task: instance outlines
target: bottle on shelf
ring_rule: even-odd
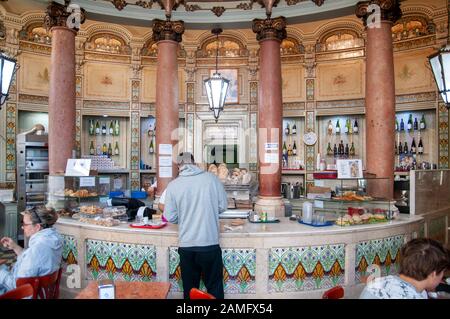
[[[153,154],[154,152],[153,138],[152,137],[149,147],[149,154]]]
[[[407,130],[410,131],[412,130],[413,126],[412,114],[410,114],[408,119],[407,126]]]
[[[290,133],[290,127],[288,122],[285,129],[285,135],[289,135]]]
[[[110,136],[114,135],[114,130],[113,121],[111,121],[109,127],[109,135],[112,135]]]
[[[345,156],[349,156],[349,148],[348,144],[346,144],[344,154]]]
[[[102,155],[107,155],[108,150],[107,147],[106,143],[103,143],[102,150]]]
[[[410,153],[409,152],[408,145],[406,141],[405,141],[403,149],[403,153],[406,154]]]
[[[416,154],[416,146],[415,139],[414,136],[411,144],[411,154]]]
[[[331,143],[329,142],[328,141],[327,151],[327,155],[333,155],[333,151],[331,147]]]
[[[296,156],[297,154],[296,140],[295,142],[294,140],[293,148],[292,152],[293,150],[293,156]]]
[[[421,137],[420,136],[418,147],[418,154],[422,155],[424,153],[424,149]]]
[[[89,154],[91,155],[95,155],[95,150],[94,143],[92,140],[90,143]]]
[[[100,135],[101,133],[100,126],[98,120],[96,122],[95,129],[95,133],[96,135]]]
[[[349,119],[347,119],[345,123],[344,129],[344,133],[347,134],[349,133]]]
[[[332,135],[333,133],[333,125],[331,120],[329,120],[328,123],[327,131],[328,135]]]
[[[105,122],[103,122],[102,125],[102,135],[106,135],[107,131]]]
[[[419,126],[420,130],[424,130],[426,128],[426,124],[424,114],[422,114],[422,115]]]
[[[119,148],[118,141],[116,141],[114,151],[114,155],[119,155]]]
[[[333,153],[334,156],[336,157],[338,154],[338,149],[336,144],[334,144]]]
[[[338,118],[335,129],[336,134],[340,134],[340,125],[339,120]]]
[[[397,155],[398,155],[398,149],[396,141],[394,144],[394,154]]]
[[[403,147],[401,141],[399,141],[398,150],[398,154],[402,154],[403,152]]]
[[[91,135],[91,136],[95,134],[95,131],[94,124],[93,120],[89,120],[89,135]]]
[[[108,157],[111,157],[113,153],[113,149],[112,148],[111,143],[109,143],[107,153]]]
[[[417,118],[414,119],[414,124],[413,125],[414,131],[417,131],[419,128],[419,124],[417,120]]]
[[[296,130],[297,130],[295,122],[292,127],[292,135],[296,135]]]
[[[283,155],[287,155],[287,151],[286,142],[285,141],[283,142],[282,153]]]
[[[356,117],[353,125],[353,134],[358,134],[359,130],[359,128],[358,123]]]
[[[119,120],[115,120],[114,130],[114,134],[115,136],[119,136],[120,132],[120,129]]]
[[[345,151],[343,140],[342,139],[340,145],[339,143],[339,147],[338,151],[339,155],[344,155]]]
[[[351,119],[349,119],[348,122],[348,128],[349,132],[347,133],[352,134],[353,134],[353,127]]]
[[[292,156],[293,154],[293,152],[291,144],[289,144],[288,149],[288,156]]]
[[[351,145],[349,152],[350,157],[351,156],[355,156],[356,154],[354,144],[354,142],[352,142]]]
[[[404,122],[402,117],[400,124],[400,131],[404,131]]]
[[[99,145],[97,145],[96,151],[96,155],[102,155],[102,147]]]

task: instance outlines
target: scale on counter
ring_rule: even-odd
[[[232,210],[227,210],[220,214],[219,213],[219,217],[220,219],[233,218],[243,218],[247,219],[249,215],[250,211],[248,210],[244,210],[234,209]]]

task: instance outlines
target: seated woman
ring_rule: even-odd
[[[3,246],[9,249],[13,249],[17,256],[17,260],[10,271],[6,265],[0,266],[0,294],[16,288],[16,278],[42,276],[51,274],[60,268],[62,257],[63,242],[62,238],[56,230],[52,226],[58,218],[57,213],[52,209],[48,209],[44,206],[39,206],[22,212],[23,218],[22,227],[24,231],[24,235],[29,238],[29,246],[26,250],[21,247],[10,238],[6,237],[2,238],[0,242]]]
[[[424,238],[413,239],[402,247],[400,253],[400,268],[398,276],[390,276],[377,278],[367,284],[360,296],[360,299],[428,299],[428,292],[434,291],[442,280],[445,271],[450,269],[450,252],[441,244],[435,240]]]

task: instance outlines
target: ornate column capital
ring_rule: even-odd
[[[281,16],[276,18],[258,19],[254,19],[252,27],[253,32],[257,34],[257,40],[259,41],[269,39],[273,39],[281,41],[286,38],[287,34],[286,29],[286,18]]]
[[[153,41],[158,42],[164,40],[170,40],[178,42],[182,42],[182,35],[185,30],[183,21],[171,21],[168,19],[164,21],[164,20],[155,19],[153,26]]]
[[[374,15],[376,15],[378,11],[380,15],[379,20],[382,21],[386,21],[395,22],[402,17],[402,12],[400,6],[400,0],[370,0],[368,1],[361,1],[356,4],[356,11],[355,13],[357,17],[362,19],[365,27],[366,26],[368,19],[377,19]],[[368,6],[378,6],[379,10],[374,10]]]
[[[77,5],[73,4],[69,4],[69,1],[65,0],[65,4],[60,4],[56,2],[52,1],[47,8],[46,15],[44,19],[44,24],[48,31],[53,27],[59,26],[60,27],[66,27],[75,31],[79,31],[79,27],[85,20],[85,10]]]

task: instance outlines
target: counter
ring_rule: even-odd
[[[239,229],[221,233],[221,245],[223,254],[225,298],[320,298],[324,291],[336,285],[344,285],[346,297],[358,297],[363,287],[361,277],[366,275],[367,267],[372,264],[379,265],[382,275],[397,273],[399,250],[405,241],[420,235],[423,228],[423,218],[419,216],[402,216],[397,220],[385,223],[344,227],[334,226],[315,228],[284,218],[277,224],[255,224],[247,222]],[[65,269],[69,264],[79,265],[82,289],[87,285],[87,281],[108,278],[116,280],[167,281],[171,283],[169,298],[182,298],[182,289],[177,248],[178,238],[177,225],[168,225],[162,229],[146,230],[131,228],[127,223],[114,227],[105,227],[81,223],[72,219],[60,218],[55,226],[64,237],[64,247],[63,256]],[[61,297],[73,297],[78,290],[69,289],[72,271],[64,273],[61,283]],[[221,225],[230,223],[230,220],[221,220]]]

